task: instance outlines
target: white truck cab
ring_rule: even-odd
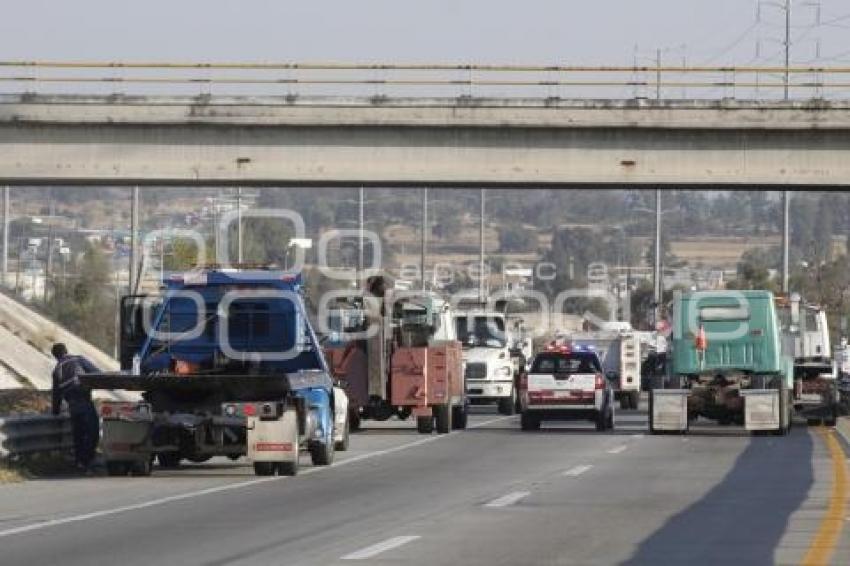
[[[520,357],[515,354],[513,335],[503,314],[481,310],[458,313],[454,317],[457,336],[462,345],[467,397],[472,404],[496,403],[501,414],[508,415],[514,414],[518,406],[517,380],[522,364]]]

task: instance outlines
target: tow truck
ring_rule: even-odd
[[[791,426],[791,398],[793,382],[793,361],[781,353],[780,328],[773,295],[767,291],[712,291],[678,294],[674,300],[672,358],[668,364],[669,373],[653,377],[649,410],[649,429],[652,434],[671,432],[686,434],[691,423],[701,417],[724,425],[739,424],[754,433],[771,432],[778,435],[787,434]]]
[[[499,414],[512,415],[519,409],[518,390],[519,375],[525,364],[521,348],[517,348],[504,314],[482,310],[473,310],[456,314],[454,319],[457,335],[462,345],[467,396],[472,404],[496,403]]]
[[[835,426],[839,411],[839,395],[837,374],[831,352],[831,345],[826,313],[820,306],[804,302],[799,294],[793,292],[789,297],[781,296],[775,298],[782,327],[782,342],[783,352],[794,360],[794,376],[793,405],[796,414],[807,421],[811,425],[824,424],[828,426]]]
[[[613,429],[615,425],[614,395],[610,383],[604,376],[600,359],[595,351],[581,347],[574,347],[568,344],[552,343],[534,357],[529,372],[522,374],[520,382],[521,429],[525,431],[538,430],[544,420],[588,420],[595,423],[596,430],[600,432]]]
[[[325,349],[334,377],[344,384],[350,400],[351,421],[357,428],[364,419],[383,421],[395,416],[402,420],[414,416],[419,433],[430,434],[435,430],[441,434],[466,427],[468,410],[463,371],[461,345],[457,340],[451,305],[433,292],[396,291],[388,288],[384,277],[375,275],[368,279],[365,294],[341,298],[346,305],[331,309],[329,316],[334,319],[355,321],[325,343]]]
[[[309,452],[314,465],[331,465],[335,451],[348,448],[347,400],[343,390],[335,387],[315,334],[309,322],[301,294],[301,275],[271,270],[229,270],[214,268],[173,275],[159,296],[129,295],[121,303],[120,334],[121,372],[83,375],[80,383],[92,389],[119,389],[142,392],[141,403],[102,403],[101,412],[103,423],[102,449],[109,475],[150,475],[154,458],[165,468],[177,467],[183,459],[199,463],[217,455],[235,459],[247,455],[257,475],[297,474],[301,450]]]

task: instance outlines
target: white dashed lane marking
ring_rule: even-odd
[[[499,508],[512,505],[531,494],[527,491],[519,491],[510,493],[489,502],[484,505],[485,507],[492,508]]]
[[[396,536],[376,544],[369,546],[357,551],[341,557],[341,560],[365,560],[376,556],[389,550],[397,548],[420,538],[418,535],[409,535],[407,536]]]

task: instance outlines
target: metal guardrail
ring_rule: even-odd
[[[73,446],[70,417],[63,415],[58,416],[48,415],[25,415],[0,418],[0,458],[8,459],[40,452],[49,452],[71,450]]]
[[[263,63],[114,62],[69,61],[0,61],[0,85],[54,92],[71,87],[78,90],[152,89],[158,93],[183,93],[186,88],[217,89],[216,95],[228,87],[250,88],[252,93],[264,89],[281,94],[294,95],[296,87],[303,94],[395,94],[481,96],[534,96],[562,98],[617,93],[621,97],[673,98],[694,97],[738,97],[755,94],[782,97],[786,87],[795,97],[818,98],[850,91],[850,67],[708,66],[621,66],[390,64],[268,62]],[[279,92],[280,87],[286,87],[287,93]]]

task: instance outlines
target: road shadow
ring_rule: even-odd
[[[790,516],[802,505],[813,483],[812,455],[813,439],[804,428],[798,428],[785,438],[754,437],[723,480],[698,501],[671,518],[644,542],[624,565],[686,565],[690,566],[728,564],[743,565],[773,565],[775,551],[786,530]]]

